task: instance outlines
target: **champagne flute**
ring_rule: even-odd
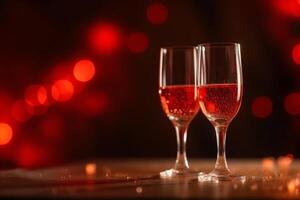
[[[183,46],[181,47],[175,47],[161,48],[160,55],[159,87],[159,93],[163,111],[164,111],[175,128],[177,141],[177,157],[174,168],[161,172],[160,175],[163,178],[184,177],[193,175],[197,176],[196,172],[190,169],[186,155],[186,148],[187,130],[191,121],[199,111],[200,107],[198,101],[196,77],[197,63],[197,47],[189,46]]]
[[[238,112],[241,104],[243,91],[241,58],[240,47],[239,43],[210,43],[199,45],[199,58],[198,83],[199,101],[202,111],[215,128],[217,143],[217,158],[214,170],[208,174],[199,174],[198,179],[200,181],[207,181],[236,180],[245,181],[245,176],[240,176],[232,173],[229,169],[226,160],[225,150],[226,134],[228,126]]]

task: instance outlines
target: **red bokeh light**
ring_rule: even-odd
[[[26,103],[32,106],[37,106],[46,104],[48,97],[46,88],[44,86],[36,85],[31,85],[33,86],[29,86],[25,91],[25,99]]]
[[[92,176],[96,174],[97,169],[97,165],[94,163],[89,163],[85,165],[85,171],[87,175]]]
[[[128,40],[128,49],[133,53],[141,53],[145,51],[148,47],[149,41],[148,42],[148,37],[145,33],[141,32],[136,32],[131,34],[130,33]]]
[[[259,118],[267,118],[270,114],[271,116],[272,110],[272,102],[270,98],[264,96],[260,96],[260,97],[255,98],[253,102],[252,103],[252,111],[253,115]]]
[[[74,93],[74,87],[72,83],[70,81],[66,80],[57,80],[53,85],[51,89],[53,99],[57,101],[62,102],[67,101],[71,99]]]
[[[73,74],[76,80],[80,81],[81,82],[86,82],[90,80],[94,77],[95,73],[95,67],[92,61],[88,60],[81,60],[76,63],[74,68],[73,70]]]
[[[109,54],[114,52],[115,51],[120,47],[121,43],[121,33],[118,27],[115,25],[111,23],[108,23],[104,24],[98,24],[93,27],[90,32],[89,37],[89,42],[92,48],[96,53],[105,54]]]
[[[40,86],[42,87],[39,87],[37,94],[37,99],[40,104],[45,105],[47,103],[48,97],[47,91],[45,87],[44,86]]]
[[[32,115],[29,112],[27,108],[28,105],[27,104],[24,100],[19,100],[15,102],[12,107],[12,112],[11,110],[13,118],[17,121],[22,122],[26,121],[30,119]]]
[[[107,95],[107,94],[100,92],[90,92],[83,96],[83,97],[80,101],[79,107],[82,113],[87,114],[85,115],[95,116],[100,114],[106,110],[109,105],[109,98]]]
[[[300,4],[299,0],[272,0],[272,1],[278,10],[279,11],[284,14],[289,16],[296,17],[300,17]]]
[[[0,123],[0,145],[4,145],[8,144],[11,140],[13,136],[13,131],[10,125],[6,123]]]
[[[155,24],[160,24],[164,23],[167,20],[168,16],[168,9],[164,4],[160,3],[154,3],[150,5],[149,5],[147,9],[147,19],[148,19],[150,23]]]
[[[298,92],[294,92],[296,93],[292,93],[287,96],[286,97],[284,101],[284,107],[286,111],[287,112],[292,115],[299,115],[300,113],[300,93]]]
[[[40,163],[42,155],[42,148],[37,148],[37,146],[29,143],[27,143],[21,145],[18,150],[17,159],[18,164],[23,167],[32,167],[37,165],[41,165],[43,163]]]
[[[293,60],[296,64],[300,65],[300,43],[299,43],[295,45],[292,51],[292,56]]]

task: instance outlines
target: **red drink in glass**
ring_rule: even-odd
[[[237,114],[241,104],[241,99],[242,95],[240,90],[239,92],[237,84],[232,84],[226,83],[228,84],[213,84],[203,85],[199,87],[199,100],[201,108],[203,112],[212,123],[222,124],[230,122],[235,116]]]
[[[177,124],[180,125],[188,123],[192,120],[199,110],[199,105],[197,96],[197,92],[194,85],[180,85],[176,86],[170,86],[160,87],[159,92],[162,105],[164,111],[172,122]]]

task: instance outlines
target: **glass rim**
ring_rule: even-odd
[[[166,46],[159,48],[162,50],[186,50],[197,49],[197,45],[175,45],[173,46]]]
[[[234,42],[214,42],[212,43],[204,43],[197,45],[200,47],[220,47],[235,46],[240,46],[240,43]]]

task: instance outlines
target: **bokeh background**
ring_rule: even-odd
[[[215,0],[154,0],[134,0],[114,1],[94,0],[65,1],[3,0],[0,4],[0,159],[0,167],[37,167],[89,159],[166,157],[175,159],[176,151],[176,140],[174,131],[171,123],[162,111],[158,95],[158,78],[159,48],[168,45],[195,45],[206,42],[241,42],[244,79],[244,99],[240,112],[230,126],[227,139],[227,155],[231,158],[256,158],[289,154],[298,157],[300,153],[300,0],[255,0],[247,1],[233,0],[229,1]],[[216,142],[213,128],[200,112],[192,123],[189,131],[187,149],[189,158],[214,158],[216,154]]]

